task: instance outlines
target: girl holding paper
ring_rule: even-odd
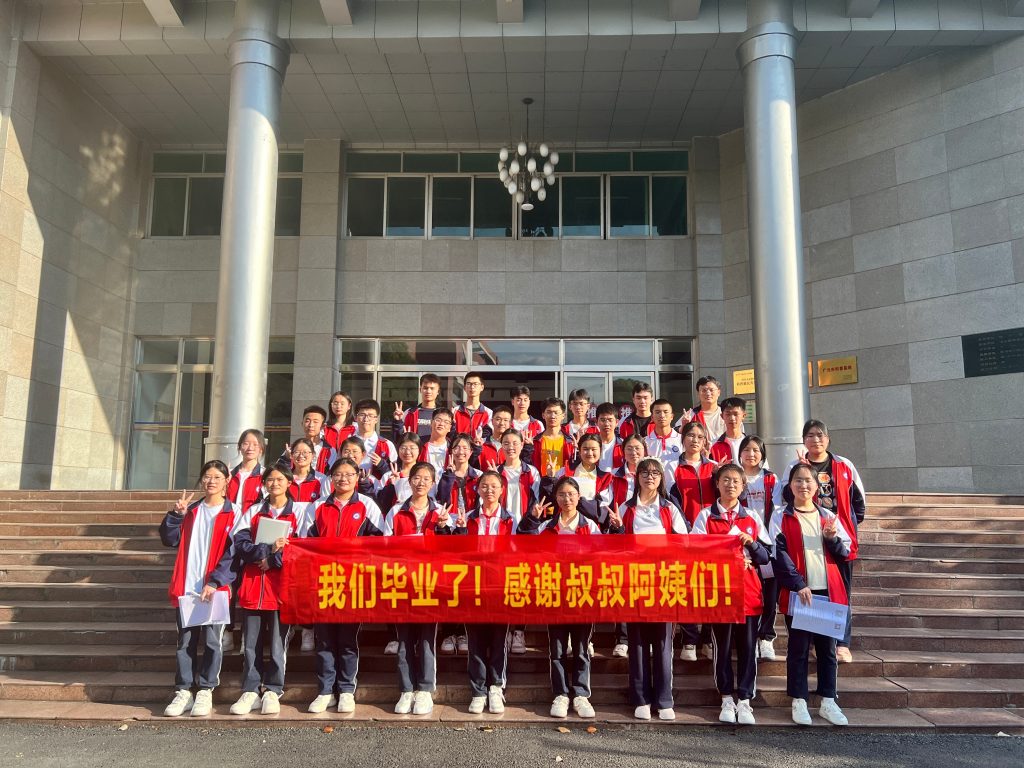
[[[846,725],[848,721],[836,702],[837,688],[836,638],[793,628],[790,602],[797,599],[805,606],[811,605],[814,595],[826,596],[831,602],[849,605],[839,565],[850,555],[851,539],[837,516],[817,505],[814,500],[819,484],[817,472],[808,464],[797,464],[791,469],[787,486],[794,500],[772,520],[771,535],[775,542],[774,571],[779,584],[779,608],[784,612],[789,635],[787,654],[787,694],[792,697],[792,718],[797,724],[810,725],[812,720],[807,708],[809,648],[814,644],[817,661],[817,693],[822,697],[819,714],[833,725]]]
[[[290,469],[280,463],[265,470],[262,476],[265,498],[253,515],[250,526],[236,533],[236,545],[244,568],[237,602],[242,611],[244,645],[242,695],[230,708],[231,714],[246,715],[260,706],[262,714],[276,714],[280,711],[279,698],[283,692],[287,644],[291,627],[280,623],[278,596],[284,548],[288,538],[294,537],[300,523],[288,492],[293,476]],[[270,659],[264,662],[264,646],[269,643]]]
[[[179,598],[198,594],[200,601],[209,602],[218,591],[229,591],[235,576],[232,531],[235,515],[232,505],[225,497],[229,475],[227,466],[219,460],[212,460],[202,466],[200,484],[204,493],[203,500],[193,502],[194,495],[182,493],[173,510],[167,513],[160,527],[160,537],[164,545],[178,549],[168,593],[174,606],[179,607]],[[177,662],[174,698],[164,711],[165,716],[178,717],[191,707],[191,717],[208,716],[212,709],[212,691],[218,684],[223,655],[222,642],[225,624],[183,626],[180,610],[176,616],[178,625]],[[202,662],[198,659],[200,642],[203,648]],[[193,699],[192,687],[199,688]]]

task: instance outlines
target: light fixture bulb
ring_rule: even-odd
[[[554,184],[555,182],[555,178],[553,175],[549,175],[545,177],[546,182],[549,186]]]
[[[552,163],[546,162],[543,167],[543,172],[545,176],[551,176],[554,172],[554,167]]]
[[[522,211],[531,211],[534,209],[534,205],[530,202],[526,201],[528,202],[524,202],[521,206]]]
[[[520,167],[518,160],[513,159],[509,167],[509,172],[514,175],[519,173]]]
[[[508,186],[509,193],[512,195],[516,194],[518,190],[518,187],[515,181],[512,181]]]
[[[507,161],[509,154],[508,148],[502,147],[499,151],[499,159],[502,161]]]
[[[502,168],[499,174],[500,179],[504,184],[509,178],[509,174],[506,169]]]
[[[535,192],[539,190],[543,185],[541,178],[535,176],[531,179],[530,184],[531,189]]]
[[[525,141],[521,141],[518,145],[517,149],[519,156],[525,156],[527,152],[527,145]]]
[[[559,156],[556,151],[552,151],[549,158],[552,164],[556,166],[559,161]]]
[[[522,204],[525,199],[525,195],[523,191],[518,191],[515,195],[516,202]]]
[[[542,188],[537,191],[537,200],[541,202],[546,201],[546,189]]]
[[[538,150],[541,157],[547,157],[549,153],[549,146],[545,143],[540,143]]]
[[[535,158],[531,156],[527,161],[526,165],[527,169],[530,173],[534,173],[537,167],[537,163]]]

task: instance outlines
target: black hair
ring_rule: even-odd
[[[310,414],[319,414],[326,423],[328,416],[327,410],[318,405],[308,405],[303,411],[302,415],[304,417]]]
[[[723,399],[718,406],[724,411],[731,408],[738,408],[741,410],[745,411],[746,407],[746,402],[743,398],[734,396]]]

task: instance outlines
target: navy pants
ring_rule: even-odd
[[[629,623],[628,628],[630,702],[632,706],[650,705],[658,709],[671,709],[674,705],[672,692],[673,676],[673,643],[674,625],[670,623]]]
[[[551,684],[555,696],[565,695],[573,698],[581,696],[589,698],[591,694],[590,679],[591,657],[589,648],[594,628],[594,624],[550,625],[548,629]],[[570,643],[573,651],[571,659],[568,654]]]
[[[747,616],[743,624],[711,624],[714,671],[716,686],[720,696],[735,695],[739,700],[750,699],[756,694],[756,677],[757,673],[756,652],[757,638],[760,616]],[[735,676],[732,665],[732,651],[735,646],[737,656],[737,666]]]
[[[791,627],[792,619],[788,614],[785,618],[788,631],[787,666],[787,695],[793,698],[807,699],[809,690],[808,679],[809,652],[811,645],[816,649],[817,687],[815,692],[822,697],[837,698],[837,675],[836,640],[828,636],[811,633]],[[827,590],[814,592],[827,596]]]
[[[222,641],[225,625],[212,625],[188,627],[182,627],[180,621],[180,613],[175,611],[178,630],[178,640],[176,652],[176,665],[175,686],[176,690],[213,689],[219,685],[219,676],[223,660]],[[199,659],[200,644],[202,648],[202,660]]]
[[[400,689],[403,693],[408,692],[420,691],[433,693],[436,688],[436,640],[438,625],[434,624],[397,624],[399,647],[397,657]]]
[[[242,609],[242,621],[244,642],[243,655],[243,671],[242,692],[259,692],[261,686],[265,689],[281,695],[283,691],[287,657],[287,646],[291,631],[291,626],[280,623],[280,613],[276,610],[265,610],[261,611]],[[264,659],[264,651],[269,647],[269,658]]]
[[[317,673],[320,695],[328,695],[344,693],[354,694],[356,689],[359,660],[358,634],[361,625],[357,623],[331,624],[314,624],[315,649],[317,660]]]
[[[836,643],[840,646],[850,647],[852,628],[852,582],[854,566],[854,561],[844,561],[837,562],[838,569],[840,573],[847,595],[847,603],[850,608],[848,612],[844,638]]]
[[[510,626],[503,624],[471,624],[466,626],[468,638],[468,668],[469,684],[474,697],[486,696],[490,686],[505,688],[507,676],[507,648],[506,641]]]
[[[758,629],[758,638],[764,640],[774,640],[777,636],[775,626],[778,604],[778,581],[775,577],[767,579],[762,579],[762,586],[763,606]]]

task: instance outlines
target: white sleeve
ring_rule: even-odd
[[[695,520],[690,533],[700,535],[707,534],[706,526],[710,513],[710,507],[701,510]]]
[[[401,504],[395,504],[387,514],[384,520],[383,527],[382,529],[384,536],[393,536],[394,534],[393,521],[396,514],[401,508]]]
[[[788,484],[789,478],[792,470],[799,462],[793,460],[778,477],[773,492],[773,506],[776,511],[784,509],[786,505],[782,495],[784,487]]]

